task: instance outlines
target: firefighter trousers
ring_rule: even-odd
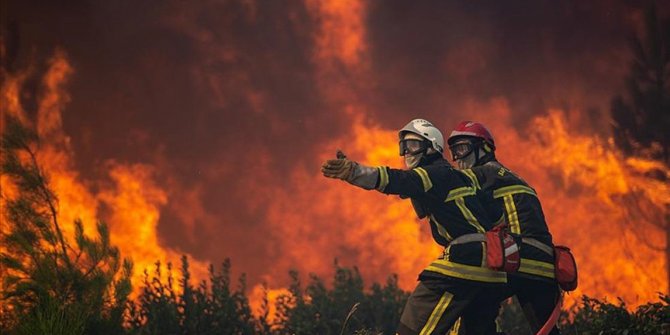
[[[509,276],[509,286],[513,291],[517,298],[528,321],[533,332],[536,333],[545,323],[555,308],[559,294],[559,288],[557,284],[545,281],[526,278],[525,277]],[[555,335],[561,334],[555,324],[549,335]]]
[[[483,296],[470,308],[463,312],[463,318],[457,334],[464,335],[479,334],[476,328],[472,333],[467,326],[478,322],[484,324],[485,329],[490,329],[496,326],[495,320],[498,314],[500,302],[512,296],[516,295],[520,305],[534,335],[543,326],[555,308],[559,294],[559,289],[557,284],[552,282],[515,275],[508,275],[508,283],[505,292],[502,296]],[[560,335],[559,329],[554,325],[549,335]],[[496,302],[492,299],[500,299]]]
[[[442,335],[447,333],[458,319],[463,315],[464,311],[470,308],[476,301],[482,301],[482,297],[491,295],[501,291],[501,285],[497,288],[478,284],[477,282],[467,283],[458,280],[444,279],[422,279],[408,299],[402,314],[397,331],[397,335]],[[495,334],[495,323],[492,330],[489,325],[477,320],[468,319],[465,326],[470,330],[467,334]],[[485,310],[492,312],[492,320],[497,314],[497,305]],[[498,304],[500,299],[495,299]]]

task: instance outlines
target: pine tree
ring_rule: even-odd
[[[0,143],[0,170],[6,179],[0,199],[2,225],[0,257],[2,284],[1,302],[3,318],[2,331],[29,334],[45,333],[72,334],[94,333],[101,334],[122,332],[122,321],[127,298],[131,290],[130,279],[132,264],[128,259],[121,261],[119,250],[110,244],[109,231],[106,224],[102,222],[97,223],[97,240],[86,237],[82,221],[75,221],[75,234],[69,240],[64,234],[58,214],[58,198],[49,186],[48,174],[39,165],[37,151],[39,139],[35,132],[10,115],[5,115],[5,128]],[[16,194],[9,195],[5,190],[10,184],[16,187]]]

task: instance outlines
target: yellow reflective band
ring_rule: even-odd
[[[458,198],[461,198],[466,196],[475,195],[477,190],[473,187],[461,187],[452,190],[449,192],[445,201],[446,202],[452,201]]]
[[[471,169],[466,169],[465,170],[461,170],[459,171],[463,173],[473,182],[474,186],[478,189],[481,189],[481,187],[475,174]]]
[[[421,179],[423,184],[424,192],[426,192],[432,188],[433,186],[432,182],[429,177],[427,172],[422,168],[419,167],[419,168],[412,169],[419,175]]]
[[[435,328],[451,301],[453,296],[450,292],[445,292],[440,299],[434,309],[425,325],[422,329],[419,335],[424,335],[431,334]]]
[[[537,197],[536,192],[532,188],[522,185],[515,185],[509,186],[499,188],[493,191],[493,198],[498,198],[503,197],[509,195],[523,193],[529,194]]]
[[[477,232],[482,233],[486,232],[485,231],[485,230],[479,223],[472,213],[467,207],[465,204],[465,201],[463,197],[462,197],[455,199],[455,202],[459,209],[470,225],[474,226]]]
[[[379,184],[377,188],[378,191],[384,191],[385,187],[388,185],[389,181],[388,173],[385,167],[381,166],[377,167],[377,168],[379,172]]]
[[[456,263],[443,259],[439,259],[432,262],[425,270],[442,274],[447,276],[452,277],[475,281],[495,283],[507,283],[507,277],[505,272],[494,271],[487,268]]]
[[[555,274],[554,265],[550,263],[524,258],[522,258],[520,263],[519,272],[536,275],[549,278],[555,278]]]
[[[503,198],[504,200],[505,207],[508,217],[508,223],[510,226],[510,231],[515,234],[521,234],[521,230],[516,207],[513,198],[512,194],[508,194]]]
[[[477,219],[467,207],[465,203],[464,197],[468,196],[472,196],[476,195],[477,189],[474,187],[462,187],[451,190],[448,194],[444,202],[454,201],[457,206],[461,211],[462,214],[468,222],[470,224],[475,227],[477,232],[484,233],[485,229],[481,226]]]
[[[449,234],[445,227],[439,223],[435,217],[434,217],[431,213],[430,218],[435,224],[437,228],[438,232],[439,235],[447,239],[447,241],[452,241],[453,239]]]
[[[448,333],[448,335],[458,335],[459,333],[461,322],[461,318],[459,318],[452,327]]]

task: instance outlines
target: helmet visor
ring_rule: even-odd
[[[471,153],[472,153],[474,149],[474,145],[471,142],[467,141],[462,141],[464,142],[459,142],[454,144],[449,147],[450,151],[451,151],[453,160],[456,161],[461,159],[467,156]]]
[[[420,140],[416,139],[404,139],[399,142],[399,153],[401,157],[407,154],[414,155],[418,153],[422,152],[427,149],[427,145],[425,141]]]

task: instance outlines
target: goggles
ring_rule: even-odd
[[[399,142],[399,155],[402,156],[409,154],[410,155],[414,155],[424,151],[429,147],[426,141],[415,139],[404,139]]]
[[[474,147],[475,147],[473,143],[469,141],[462,141],[464,142],[459,142],[449,146],[450,152],[451,150],[453,160],[456,161],[464,158],[474,151]]]

